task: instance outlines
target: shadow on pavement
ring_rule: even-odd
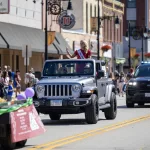
[[[142,108],[150,108],[150,105],[148,105],[140,106],[136,105],[132,108],[127,108],[126,105],[121,105],[123,106],[117,106],[118,109],[129,109]]]
[[[35,148],[33,147],[38,145],[25,145],[24,147],[18,146],[14,149],[18,149],[25,148],[31,148],[29,147]]]
[[[49,119],[42,119],[43,124],[46,125],[51,126],[55,125],[56,127],[56,125],[60,126],[73,125],[90,125],[86,123],[85,119],[61,119],[57,121],[53,121]],[[106,120],[104,119],[99,119],[99,121],[102,120]]]

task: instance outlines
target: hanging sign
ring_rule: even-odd
[[[55,36],[55,31],[48,31],[48,45],[50,45],[54,42]]]
[[[74,27],[72,26],[74,26],[76,21],[75,20],[75,16],[73,14],[69,15],[68,16],[66,12],[64,12],[59,16],[58,21],[59,24],[62,29],[70,29]]]
[[[98,29],[98,21],[97,17],[91,17],[90,22],[91,20],[91,33],[93,31],[97,31]]]

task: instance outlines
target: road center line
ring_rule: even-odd
[[[83,132],[83,133],[72,136],[66,137],[67,138],[62,138],[62,139],[50,142],[44,144],[38,145],[29,149],[30,150],[40,150],[38,149],[46,150],[50,150],[55,148],[61,146],[72,143],[78,141],[82,140],[86,138],[100,134],[113,130],[132,124],[142,121],[149,119],[150,119],[150,115],[145,115],[147,116],[144,116],[136,118],[129,120],[114,124],[106,126],[102,128],[97,128],[99,129],[92,130],[85,132]]]

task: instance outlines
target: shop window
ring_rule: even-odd
[[[12,71],[14,71],[14,55],[12,55]]]
[[[97,16],[96,11],[96,5],[94,9],[95,17]]]
[[[19,70],[19,55],[16,55],[16,70]]]
[[[90,4],[90,15],[92,18],[92,4]]]
[[[127,0],[127,8],[136,8],[136,0]]]
[[[88,3],[86,3],[86,33],[88,33]]]
[[[1,53],[0,56],[0,68],[2,64],[1,63]]]

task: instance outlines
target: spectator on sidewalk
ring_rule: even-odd
[[[9,80],[8,92],[7,97],[7,101],[11,101],[12,100],[13,92],[13,81],[11,80]]]
[[[5,64],[3,71],[3,72],[7,72],[7,66]]]
[[[14,78],[15,78],[15,83],[14,83],[16,90],[16,96],[17,98],[17,93],[19,93],[20,95],[21,91],[21,81],[20,72],[21,71],[17,70]]]
[[[12,74],[11,67],[9,65],[7,68],[9,78],[12,80]]]
[[[9,80],[8,73],[9,72],[5,71],[4,70],[2,78],[2,82],[4,86],[4,95],[6,99],[7,97],[8,90]]]

